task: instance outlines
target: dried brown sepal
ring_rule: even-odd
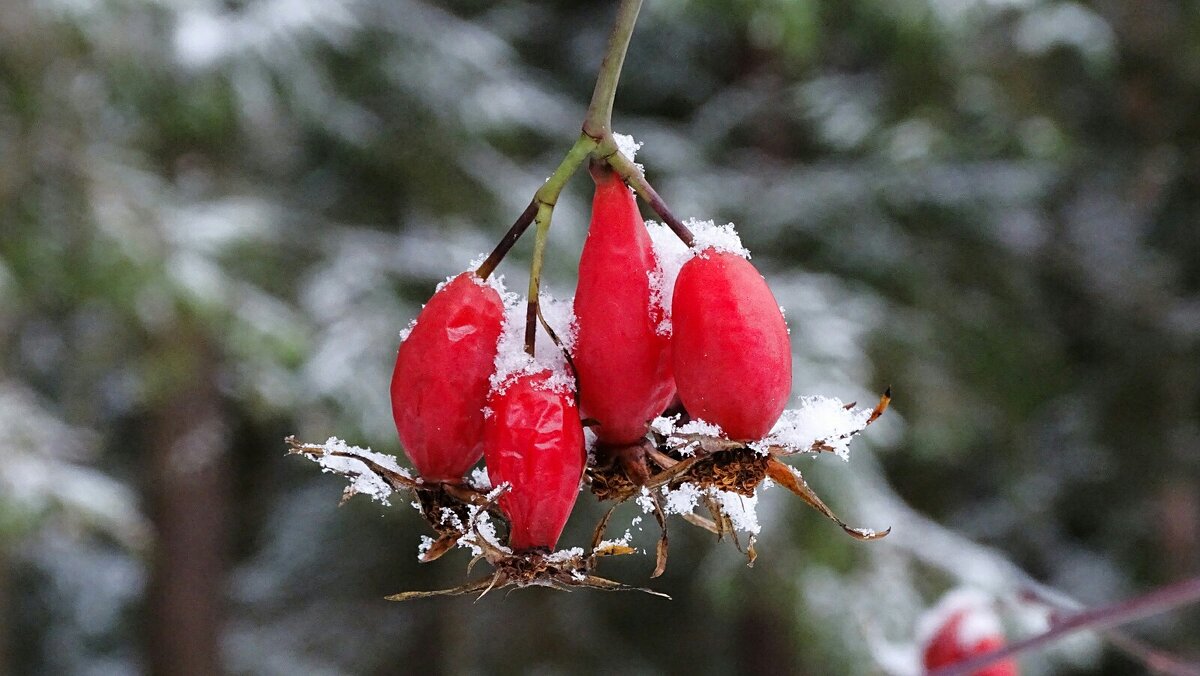
[[[493,517],[502,522],[506,521],[502,512],[495,508],[494,499],[490,501],[486,494],[464,484],[437,482],[427,482],[409,477],[381,464],[370,457],[353,451],[330,450],[326,445],[299,442],[293,435],[284,440],[289,446],[289,453],[303,455],[315,460],[328,456],[349,458],[357,461],[393,491],[410,490],[414,495],[422,516],[439,537],[418,559],[424,563],[435,560],[454,548],[465,534],[456,523],[464,527],[471,521],[471,508],[482,508],[490,511]],[[339,506],[357,493],[352,484],[344,490]],[[353,469],[337,472],[355,479],[363,473]],[[445,509],[450,511],[457,519],[447,518]]]
[[[706,530],[718,536],[720,533],[717,523],[712,520],[692,512],[679,515],[686,521],[696,526]]]
[[[767,470],[768,476],[775,481],[800,497],[809,505],[834,522],[845,532],[856,539],[866,541],[883,538],[890,533],[890,527],[882,531],[877,531],[870,529],[851,527],[834,514],[830,508],[821,500],[809,486],[798,471],[776,459],[771,457]]]
[[[442,535],[423,553],[419,557],[419,561],[423,563],[427,563],[437,559],[456,547],[462,535],[461,533],[451,533]]]
[[[656,566],[651,576],[651,579],[661,576],[665,571],[668,555],[668,533],[666,525],[666,520],[659,495],[655,493],[652,498],[654,507],[654,512],[656,520],[660,528],[660,536],[656,546]]]
[[[385,481],[393,491],[407,490],[417,490],[425,485],[421,482],[396,472],[380,464],[369,458],[351,452],[333,451],[328,450],[324,445],[303,443],[299,441],[293,436],[287,436],[284,441],[289,445],[289,454],[303,455],[313,458],[328,456],[343,457],[356,460],[364,465],[373,473]],[[347,487],[348,495],[344,495],[343,502],[355,493],[351,487]]]
[[[509,587],[518,588],[537,586],[569,591],[578,587],[606,591],[638,591],[670,599],[668,595],[646,588],[628,585],[594,575],[591,571],[596,557],[632,554],[634,549],[620,544],[603,547],[586,555],[566,558],[538,550],[510,553],[498,548],[480,537],[479,544],[484,552],[483,556],[496,570],[490,575],[453,588],[441,590],[404,592],[388,596],[386,600],[401,601],[440,596],[454,596],[477,592],[481,598],[493,590]]]

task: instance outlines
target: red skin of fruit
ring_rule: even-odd
[[[959,638],[961,626],[965,619],[966,611],[960,611],[953,614],[937,631],[924,648],[923,665],[929,671],[959,663],[971,658],[982,655],[1002,647],[1006,643],[1002,635],[988,635],[978,640],[972,645],[964,646]],[[1003,661],[974,672],[972,676],[1018,676],[1019,672],[1014,661]]]
[[[486,401],[504,314],[503,304],[496,290],[478,281],[474,272],[466,272],[456,277],[433,296],[418,315],[417,323],[399,349],[390,389],[395,423],[405,452],[423,479],[438,482],[458,482],[483,454],[483,407]]]
[[[651,242],[633,195],[618,175],[608,170],[597,176],[590,228],[582,251],[574,307],[578,328],[574,359],[583,414],[600,422],[596,432],[600,441],[612,444],[630,444],[644,437],[649,421],[661,413],[673,398],[675,386],[671,371],[670,337],[655,333],[664,313],[660,304],[651,302],[650,274],[657,268]]]
[[[766,282],[750,262],[734,254],[707,249],[683,264],[676,281],[672,306],[674,374],[679,396],[690,416],[719,425],[731,440],[755,440],[764,437],[781,415],[791,392],[791,354],[786,324],[777,303]]]
[[[484,431],[486,464],[493,487],[508,482],[512,487],[500,497],[498,504],[510,520],[509,546],[516,551],[538,548],[554,549],[577,497],[585,462],[583,430],[573,393],[553,391],[546,386],[549,371],[518,376],[502,394],[494,392],[487,402],[493,413],[486,420]]]

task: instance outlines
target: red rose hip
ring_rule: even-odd
[[[623,445],[637,441],[646,433],[648,422],[663,411],[674,395],[674,381],[671,374],[669,334],[657,330],[666,313],[651,288],[651,277],[656,271],[656,261],[650,238],[630,190],[616,173],[606,168],[592,172],[596,182],[590,228],[582,251],[574,308],[578,324],[574,358],[583,415],[599,422],[596,432],[600,441]]]
[[[459,275],[434,294],[419,314],[415,326],[400,346],[391,383],[391,398],[396,427],[405,452],[423,479],[430,481],[458,482],[483,453],[483,413],[503,322],[504,307],[498,292],[470,271]]]
[[[719,425],[731,440],[756,440],[765,436],[782,413],[791,392],[791,354],[787,329],[779,306],[763,278],[749,261],[735,254],[709,248],[702,251],[683,265],[675,283],[672,305],[673,341],[673,369],[680,399],[690,416]]]
[[[577,497],[585,461],[583,429],[572,391],[551,387],[549,370],[537,373],[520,375],[508,383],[502,392],[496,391],[489,396],[488,405],[492,412],[485,422],[485,460],[493,487],[508,483],[511,488],[499,498],[499,505],[510,520],[509,546],[516,551],[534,548],[554,549]]]
[[[952,613],[928,640],[923,649],[922,660],[925,670],[930,671],[960,663],[1003,647],[1005,640],[998,623],[990,613],[980,616],[978,610],[963,609]],[[973,672],[973,676],[1017,676],[1018,670],[1014,661],[1005,660]]]

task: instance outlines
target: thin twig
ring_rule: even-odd
[[[1101,631],[1142,619],[1200,601],[1200,576],[1160,588],[1138,597],[1095,609],[1081,611],[1055,624],[1047,631],[972,659],[931,672],[929,676],[966,676],[1001,661],[1041,647],[1067,635],[1084,630]]]
[[[475,272],[481,279],[487,279],[527,229],[533,221],[538,209],[537,202],[534,198],[517,219],[491,253]]]
[[[691,232],[670,210],[662,198],[648,181],[641,170],[631,160],[615,149],[615,140],[613,144],[614,152],[604,158],[615,171],[620,174],[663,220],[686,246],[691,247],[694,243],[694,236]]]

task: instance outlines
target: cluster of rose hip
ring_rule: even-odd
[[[594,162],[591,171],[596,184],[590,226],[579,264],[572,339],[564,346],[533,302],[528,305],[528,330],[539,320],[565,353],[566,374],[533,359],[532,333],[526,333],[527,362],[503,369],[502,336],[506,329],[506,300],[489,280],[495,261],[450,279],[428,300],[400,345],[390,390],[399,440],[420,477],[415,480],[356,455],[395,487],[414,489],[421,512],[442,537],[424,546],[422,560],[432,560],[463,540],[498,569],[488,585],[538,583],[625,588],[588,574],[597,555],[631,553],[629,546],[598,548],[606,519],[598,528],[592,550],[572,558],[552,554],[586,476],[598,498],[619,501],[641,494],[654,501],[660,526],[665,518],[653,488],[676,486],[687,480],[750,495],[768,473],[767,453],[748,446],[763,439],[782,414],[791,390],[791,350],[783,313],[762,276],[742,253],[697,241],[668,294],[662,288],[662,269],[631,189],[607,164]],[[672,438],[673,448],[649,424],[670,408],[718,433]],[[492,535],[471,532],[488,511],[508,523],[507,547]],[[833,519],[796,473],[769,473]],[[491,486],[474,486],[463,478],[483,457]],[[719,534],[730,531],[718,508],[709,504],[715,515],[707,526]],[[595,433],[591,465],[585,447],[585,425]],[[299,452],[330,455],[328,449],[293,444]],[[655,574],[665,566],[665,525]],[[880,534],[847,528],[851,534],[867,540]]]

